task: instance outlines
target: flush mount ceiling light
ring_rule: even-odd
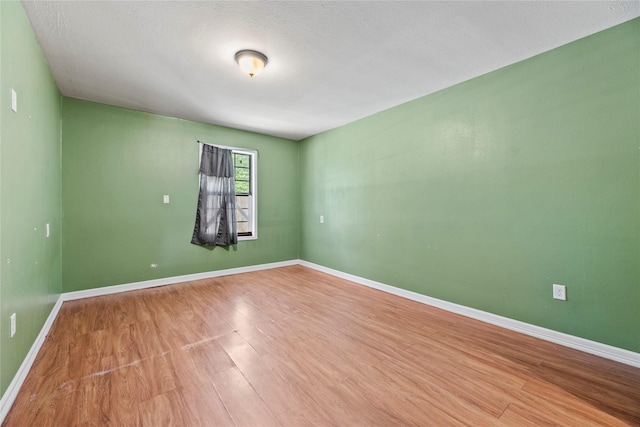
[[[259,52],[251,50],[240,50],[235,55],[235,59],[238,64],[243,72],[249,76],[252,77],[259,75],[262,71],[268,62],[268,58],[263,54]]]

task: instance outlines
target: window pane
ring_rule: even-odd
[[[249,194],[249,188],[250,190],[249,182],[247,181],[237,181],[236,180],[235,185],[236,194],[242,195],[243,194]]]
[[[239,209],[249,209],[249,196],[245,196],[237,195],[236,198],[236,208]]]
[[[236,167],[240,167],[249,168],[250,166],[250,156],[246,154],[242,154],[234,153],[234,163]]]
[[[237,221],[237,227],[238,233],[248,233],[252,230],[250,230],[248,222],[244,221],[246,222]]]
[[[248,168],[247,169],[239,167],[235,167],[235,179],[238,180],[249,181],[250,176],[250,172]]]

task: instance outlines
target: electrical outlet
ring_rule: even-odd
[[[553,284],[553,298],[555,299],[562,300],[566,300],[566,289],[565,285]]]
[[[15,335],[16,331],[16,313],[12,313],[10,317],[10,337],[12,337]]]
[[[319,220],[321,224],[324,223],[324,217],[322,214],[319,219]]]

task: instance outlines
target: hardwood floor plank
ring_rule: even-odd
[[[163,394],[175,389],[179,385],[179,380],[176,374],[176,369],[172,362],[172,360],[164,355],[159,355],[161,356],[144,359],[130,366],[139,374],[139,388],[143,394],[139,400],[143,400],[154,397],[158,395]]]
[[[77,406],[73,414],[72,422],[68,423],[72,425],[91,420],[92,418],[109,419],[111,414],[112,377],[109,372],[104,374],[97,374],[83,377],[78,380],[75,391],[75,395]],[[57,415],[62,416],[59,412]]]
[[[596,425],[600,424],[605,425],[624,425],[625,422],[631,425],[640,425],[640,420],[637,415],[625,410],[616,409],[616,404],[612,405],[604,403],[610,401],[609,395],[601,401],[597,401],[592,398],[586,399],[577,394],[572,390],[565,389],[562,385],[557,385],[549,381],[538,379],[530,379],[523,388],[523,392],[532,397],[558,408],[567,413],[571,413],[575,412],[579,414],[580,418],[584,418],[586,423]],[[625,401],[631,401],[629,405],[638,405],[638,398],[632,394]],[[585,390],[579,393],[594,393],[586,390]]]
[[[157,325],[151,319],[137,322],[131,325],[130,332],[131,339],[136,347],[136,352],[142,359],[147,358],[170,351],[172,347],[166,340],[161,339],[161,334],[159,334]]]
[[[301,403],[293,408],[282,413],[277,416],[280,423],[284,426],[307,426],[311,427],[330,426],[338,426],[330,420],[325,418],[322,411],[318,411],[304,403]]]
[[[184,395],[181,390],[172,390],[165,393],[157,395],[147,400],[140,403],[139,418],[139,425],[144,426],[163,426],[188,427],[210,425],[201,422],[196,413],[192,412]]]
[[[382,420],[389,425],[410,425],[419,426],[427,424],[434,425],[459,426],[470,425],[464,423],[414,394],[405,392],[402,387],[388,378],[384,378],[380,375],[373,374],[367,378],[359,381],[351,379],[345,381],[344,385],[349,387],[354,394],[362,397],[361,405],[366,408],[367,406],[378,408],[378,411],[387,414],[386,420],[375,413],[374,421]],[[485,425],[491,422],[488,417],[475,418],[482,421]],[[382,383],[385,387],[386,392],[383,396],[378,389]]]
[[[221,399],[212,383],[198,383],[180,388],[190,412],[198,416],[200,425],[205,426],[233,426],[235,425]]]
[[[415,344],[405,350],[416,358],[423,360],[429,359],[464,376],[469,375],[479,378],[480,381],[485,382],[508,392],[513,389],[521,389],[526,382],[521,376],[515,375],[510,372],[487,363],[484,359],[460,350],[450,345],[446,345],[434,338],[437,335],[430,335],[427,340],[423,337],[415,337]],[[452,360],[456,361],[456,364],[447,363]]]
[[[237,334],[229,334],[217,340],[233,360],[235,364],[247,379],[274,415],[278,415],[291,410],[300,405],[301,397],[305,392],[296,385],[269,368],[263,361],[260,355],[245,341]]]
[[[74,378],[80,378],[97,372],[108,371],[118,366],[118,359],[111,332],[104,330],[99,330],[79,336],[69,344],[69,359],[75,361],[70,373],[70,376]],[[126,363],[130,360],[138,358],[135,355],[126,359]],[[128,334],[128,328],[124,328],[123,334]],[[124,353],[122,353],[120,359],[125,358]],[[121,335],[118,335],[121,341],[123,339]]]
[[[574,364],[557,363],[550,361],[544,361],[537,372],[539,376],[549,383],[557,386],[574,396],[579,397],[581,401],[587,402],[605,412],[638,425],[640,425],[640,414],[635,410],[628,410],[635,406],[640,408],[640,396],[638,392],[640,388],[640,383],[632,377],[615,377],[611,375],[604,377],[600,375],[598,369],[583,365],[579,367]]]
[[[578,427],[587,426],[626,426],[635,424],[628,424],[622,420],[612,417],[605,413],[599,413],[594,417],[590,414],[585,414],[572,405],[580,402],[574,399],[570,399],[561,405],[551,401],[526,393],[521,393],[518,397],[514,397],[514,401],[509,406],[500,417],[500,421],[506,426],[526,424],[542,426],[574,426]]]
[[[194,384],[207,383],[211,383],[218,372],[231,368],[235,366],[232,360],[216,340],[212,338],[192,345],[188,347],[182,347],[167,354],[166,357],[175,371],[175,376],[177,381],[181,386],[186,387]]]
[[[217,373],[214,380],[214,386],[234,423],[238,426],[255,426],[257,427],[282,426],[265,404],[247,380],[237,368],[233,367]]]
[[[426,377],[415,371],[415,364],[395,361],[391,363],[384,363],[372,367],[372,373],[368,376],[373,384],[385,384],[385,390],[392,389],[393,393],[411,401],[424,400],[434,409],[427,412],[428,419],[440,419],[439,413],[445,414],[449,417],[442,420],[443,425],[447,424],[447,420],[453,424],[465,424],[474,426],[483,425],[491,425],[496,417],[481,407],[468,393],[458,394],[459,386],[450,388],[446,380],[433,382],[432,378]]]
[[[145,397],[150,396],[144,388],[145,382],[142,372],[135,366],[130,366],[117,369],[113,371],[109,374],[111,378],[110,402],[112,406],[110,413],[105,416],[114,424],[124,424],[135,425],[138,419],[138,403]]]

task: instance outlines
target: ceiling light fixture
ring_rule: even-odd
[[[240,50],[235,55],[235,59],[238,64],[243,72],[249,76],[252,77],[259,75],[262,71],[268,62],[268,58],[263,54],[259,52],[252,50]]]

